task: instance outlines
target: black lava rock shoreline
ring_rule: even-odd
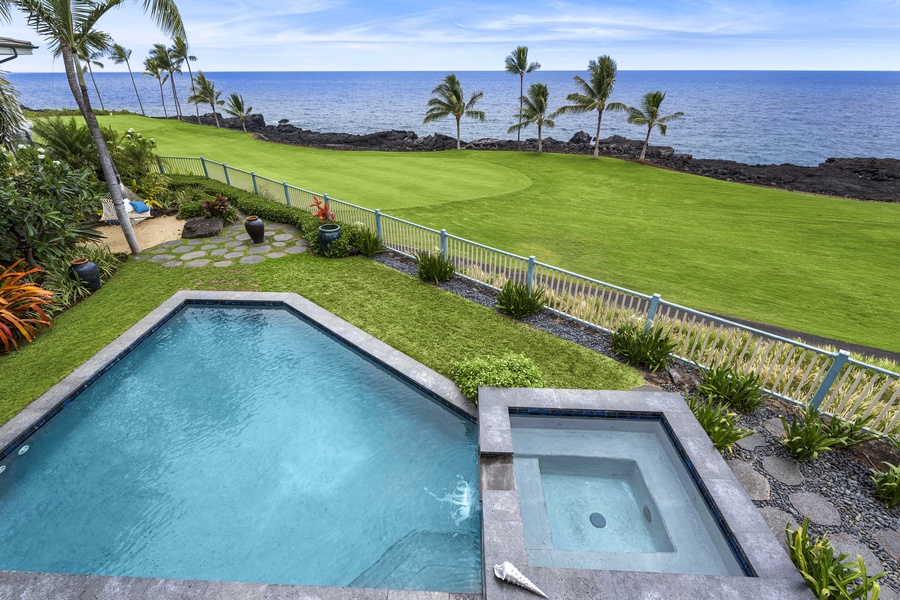
[[[888,158],[829,158],[814,168],[787,164],[751,165],[728,160],[698,159],[665,146],[649,146],[646,158],[648,163],[659,167],[718,179],[800,192],[882,202],[900,202],[900,160]],[[284,118],[275,125],[267,125],[262,114],[252,114],[246,120],[246,130],[262,140],[287,144],[337,150],[369,150],[406,152],[450,150],[456,147],[456,139],[439,133],[421,137],[412,131],[386,131],[368,134],[324,133],[297,128]],[[638,160],[643,142],[618,136],[600,139],[600,155],[628,160]],[[592,136],[582,131],[563,141],[547,138],[542,141],[546,152],[590,155],[593,151]],[[482,150],[517,150],[516,141],[487,138],[463,143],[465,149]],[[219,116],[221,126],[233,129],[242,129],[239,119]],[[537,139],[528,139],[521,144],[524,151],[536,151]],[[201,116],[201,125],[215,125],[212,113]]]

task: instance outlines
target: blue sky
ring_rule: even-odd
[[[528,45],[532,59],[540,61],[544,69],[580,70],[597,54],[612,54],[622,70],[687,69],[900,70],[900,0],[742,0],[678,0],[649,2],[640,0],[451,2],[332,0],[181,0],[180,5],[193,55],[199,57],[195,67],[210,71],[347,70],[493,70],[502,68],[504,57],[518,44]],[[153,42],[166,41],[135,6],[128,5],[100,21],[100,28],[132,50],[140,62]],[[62,71],[43,46],[34,56],[17,59],[1,67],[13,72]],[[18,15],[11,25],[3,25],[0,35],[28,40],[46,47]],[[111,64],[106,71],[124,70]]]

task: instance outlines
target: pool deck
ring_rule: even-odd
[[[479,453],[482,511],[485,600],[507,600],[535,598],[533,594],[495,579],[492,566],[509,560],[551,598],[699,600],[729,598],[797,600],[812,600],[814,596],[724,460],[715,448],[680,395],[665,392],[481,388],[479,392]],[[509,417],[511,409],[533,409],[576,416],[601,416],[595,413],[620,414],[623,418],[637,413],[659,415],[670,426],[757,577],[736,577],[532,567],[527,564],[524,532],[513,466],[513,444]]]

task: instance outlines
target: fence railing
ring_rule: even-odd
[[[661,326],[676,343],[673,357],[704,369],[726,364],[758,375],[767,393],[793,403],[814,406],[826,413],[846,420],[872,418],[867,428],[882,434],[900,434],[900,374],[854,359],[844,350],[834,352],[756,329],[666,301],[657,294],[647,295],[538,262],[534,257],[522,257],[437,230],[281,182],[204,158],[158,157],[159,172],[205,176],[286,205],[310,211],[314,195],[324,200],[340,222],[359,223],[376,232],[386,248],[409,257],[423,251],[439,252],[451,260],[458,275],[499,290],[507,280],[546,290],[549,310],[608,333],[628,319]]]

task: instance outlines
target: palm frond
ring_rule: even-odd
[[[467,110],[464,114],[468,117],[479,121],[484,123],[485,117],[485,113],[481,111]]]
[[[164,33],[173,37],[180,37],[186,39],[186,34],[180,13],[174,0],[143,0],[143,6],[144,12],[149,14],[158,26]]]

